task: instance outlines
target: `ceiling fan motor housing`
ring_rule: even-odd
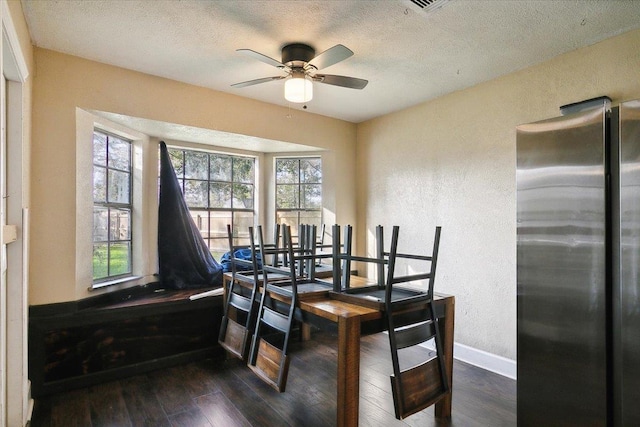
[[[290,67],[303,67],[307,63],[312,60],[315,56],[315,50],[311,47],[305,44],[297,43],[287,45],[282,48],[282,63]]]

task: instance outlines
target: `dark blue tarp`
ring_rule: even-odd
[[[249,249],[237,249],[234,253],[234,258],[247,261],[252,261],[252,251]],[[231,252],[225,252],[220,259],[220,263],[224,272],[231,272]],[[236,271],[247,271],[253,269],[250,267],[236,262]],[[260,254],[257,254],[257,265],[258,269],[262,269],[262,265],[261,258]]]
[[[164,288],[181,289],[222,286],[222,267],[212,256],[189,212],[169,157],[168,151],[165,143],[160,141],[160,189],[158,219],[158,251],[160,280]]]

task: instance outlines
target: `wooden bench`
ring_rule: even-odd
[[[191,296],[201,293],[209,289],[185,290],[163,290],[156,284],[150,284],[72,302],[32,306],[29,310],[29,370],[33,397],[90,385],[213,356],[224,355],[216,341],[223,310],[223,296],[210,296],[190,300]]]

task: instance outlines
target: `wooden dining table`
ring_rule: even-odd
[[[311,324],[321,329],[337,330],[338,340],[337,383],[337,427],[357,427],[359,419],[360,343],[361,335],[383,331],[385,322],[383,310],[347,302],[335,298],[330,291],[318,293],[300,299],[295,318],[303,322],[306,331]],[[436,294],[434,299],[436,311],[441,332],[446,372],[449,384],[452,385],[455,302],[455,297],[450,295]],[[451,417],[452,386],[449,391],[435,405],[435,416],[439,418]],[[426,307],[413,307],[412,311],[405,313],[408,319],[422,316],[421,311]],[[359,284],[365,283],[362,278],[352,276],[352,283]],[[224,278],[225,284],[231,279],[231,275],[226,273]],[[303,332],[303,336],[309,337],[308,332]]]

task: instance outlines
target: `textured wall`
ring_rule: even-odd
[[[518,124],[535,121],[559,115],[558,106],[602,95],[609,95],[615,103],[640,97],[640,31],[634,31],[558,57],[544,63],[400,112],[359,124],[357,140],[358,223],[367,230],[358,234],[359,247],[372,248],[372,233],[377,224],[400,225],[400,243],[403,250],[420,250],[423,242],[431,242],[435,224],[443,226],[436,290],[456,295],[456,341],[486,351],[512,359],[516,358],[516,263],[515,128]]]

